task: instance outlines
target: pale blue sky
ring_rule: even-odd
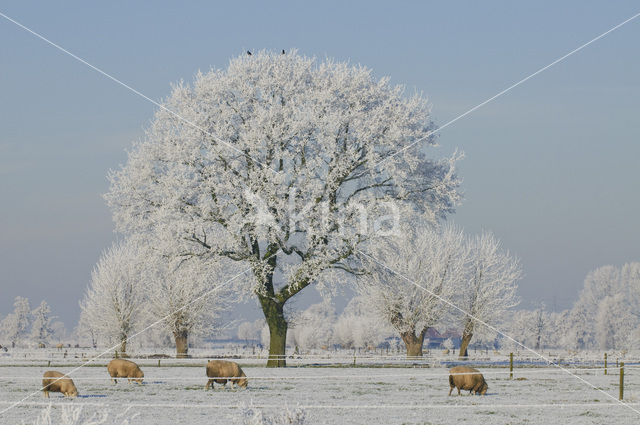
[[[583,43],[640,11],[638,1],[434,2],[289,2],[232,3],[104,2],[100,6],[84,1],[60,3],[3,1],[1,11],[156,100],[168,95],[170,82],[191,79],[196,70],[226,66],[229,58],[246,50],[296,48],[303,54],[351,60],[426,94],[432,102],[434,120],[441,125]],[[637,19],[441,132],[442,153],[459,146],[467,155],[461,166],[466,200],[453,218],[471,232],[492,229],[511,251],[521,257],[526,275],[519,288],[526,307],[543,300],[549,307],[566,308],[574,301],[586,272],[600,265],[640,260],[640,19]],[[79,299],[100,253],[114,238],[111,216],[100,195],[107,190],[106,172],[125,161],[125,152],[151,118],[156,107],[0,17],[0,316],[9,312],[15,295],[28,296],[34,305],[45,298],[70,328],[77,322]]]

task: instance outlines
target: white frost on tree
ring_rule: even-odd
[[[284,366],[287,320],[284,313],[285,303],[306,287],[345,281],[331,276],[336,272],[353,273],[355,250],[373,234],[369,218],[408,208],[419,209],[435,220],[452,211],[459,199],[459,181],[453,168],[459,155],[442,160],[429,158],[424,147],[435,144],[429,106],[420,95],[406,96],[402,87],[390,85],[388,77],[377,81],[368,68],[327,60],[322,63],[291,50],[286,55],[264,51],[231,59],[228,68],[197,75],[193,85],[178,84],[157,114],[144,139],[133,148],[124,167],[110,176],[111,186],[107,197],[118,230],[127,234],[144,233],[173,242],[183,255],[227,258],[237,263],[238,269],[250,266],[254,278],[249,292],[257,296],[270,330],[270,366]],[[422,149],[402,149],[420,139]]]
[[[98,330],[94,327],[97,325],[93,323],[90,319],[91,315],[85,312],[81,305],[81,311],[79,321],[74,331],[75,336],[77,340],[80,345],[87,345],[92,347],[97,348],[99,342],[98,338],[99,334]]]
[[[226,279],[218,263],[211,261],[206,262],[197,257],[190,257],[185,259],[168,257],[148,249],[145,258],[144,290],[148,306],[149,317],[152,322],[160,320],[165,329],[170,332],[174,339],[178,358],[188,356],[189,338],[211,336],[220,326],[220,316],[228,307],[229,302],[226,289],[212,290],[216,284],[222,285]]]
[[[144,301],[143,269],[145,258],[141,255],[142,251],[135,240],[130,240],[117,242],[103,253],[93,271],[91,282],[80,305],[82,312],[82,318],[86,327],[96,333],[97,337],[110,344],[119,344],[119,351],[126,354],[127,340],[144,318],[145,307]]]
[[[506,329],[505,334],[519,342],[517,344],[508,338],[503,338],[502,342],[507,348],[521,350],[523,346],[532,349],[538,350],[547,347],[550,334],[550,315],[546,310],[544,304],[533,310],[516,310],[511,313]]]
[[[42,344],[44,345],[48,344],[51,337],[54,333],[52,326],[52,317],[50,316],[51,310],[48,304],[43,300],[37,308],[33,310],[32,315],[33,317],[31,333],[31,339],[38,345]]]
[[[506,312],[519,303],[516,294],[517,286],[516,282],[522,277],[521,267],[518,260],[510,255],[508,251],[502,249],[500,241],[491,233],[485,232],[480,235],[468,239],[466,243],[469,247],[464,251],[467,257],[466,276],[463,280],[461,290],[454,303],[468,315],[457,311],[456,316],[461,317],[462,327],[462,337],[459,355],[463,357],[467,357],[467,348],[474,334],[481,333],[486,336],[496,334],[486,324],[495,327],[501,323]]]
[[[385,342],[385,339],[393,335],[393,330],[388,323],[381,321],[379,316],[370,307],[365,297],[361,296],[355,296],[347,305],[334,324],[334,341],[339,344],[344,348],[365,348],[376,347]]]
[[[371,248],[373,260],[368,261],[370,273],[359,279],[359,289],[367,301],[369,308],[378,314],[381,320],[391,324],[400,335],[407,349],[407,356],[421,356],[424,339],[428,329],[441,323],[450,307],[442,300],[455,302],[454,297],[464,273],[465,260],[463,235],[461,231],[452,226],[436,227],[416,220],[403,227],[401,236],[383,239]],[[403,276],[398,275],[395,271],[400,272]]]
[[[4,338],[14,347],[20,344],[26,336],[30,328],[32,319],[31,310],[28,299],[23,297],[16,297],[14,301],[14,311],[7,316],[2,322],[1,327],[4,334]]]
[[[336,312],[334,307],[329,302],[325,301],[320,303],[312,305],[298,315],[297,315],[293,326],[289,333],[290,345],[296,346],[301,349],[307,350],[312,349],[325,348],[331,345],[333,340],[333,330],[336,319]]]
[[[609,266],[600,267],[589,273],[585,279],[584,286],[578,299],[571,310],[570,315],[571,328],[569,332],[573,348],[628,349],[634,346],[634,336],[636,331],[640,326],[640,274],[640,262],[626,264],[621,267]]]
[[[237,333],[237,338],[247,342],[252,341],[261,341],[261,332],[265,324],[264,319],[258,319],[252,322],[247,321],[242,323],[238,326]]]

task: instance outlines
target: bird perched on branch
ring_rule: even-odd
[[[249,51],[246,52],[248,56],[251,56],[253,54]]]
[[[283,48],[282,53],[283,56],[285,54],[285,50]]]

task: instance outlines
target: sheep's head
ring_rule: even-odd
[[[488,389],[488,386],[486,382],[484,382],[481,387],[479,391],[478,391],[481,395],[485,395]]]
[[[143,382],[144,374],[139,368],[134,372],[135,379],[136,378],[138,378],[133,380],[141,385]]]

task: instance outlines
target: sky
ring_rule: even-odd
[[[158,102],[167,97],[172,83],[192,80],[196,71],[227,67],[229,59],[248,50],[297,48],[304,55],[345,60],[372,68],[377,77],[389,76],[391,81],[428,96],[435,122],[439,127],[640,11],[636,1],[436,2],[230,2],[80,2],[29,2],[8,0],[0,3],[1,12]],[[446,155],[457,147],[466,154],[460,166],[465,199],[451,219],[471,233],[491,229],[522,262],[525,276],[518,286],[523,308],[545,303],[550,310],[569,308],[577,297],[587,272],[602,265],[640,261],[640,42],[640,18],[636,19],[440,131],[437,154]],[[55,313],[71,329],[79,317],[78,303],[90,279],[91,271],[102,251],[116,238],[110,212],[101,196],[108,190],[107,172],[126,161],[126,152],[151,120],[157,107],[0,16],[0,318],[10,312],[15,296],[28,296],[34,308],[44,298]]]

